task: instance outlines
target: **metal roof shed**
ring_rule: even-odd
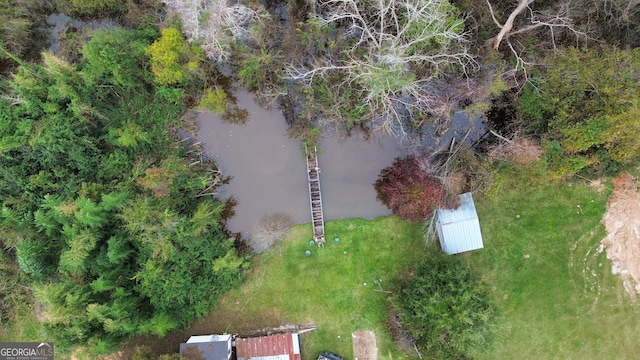
[[[180,344],[180,354],[188,359],[201,360],[227,360],[231,359],[232,349],[232,338],[230,334],[226,334],[224,335],[211,335],[191,336],[186,343]]]
[[[253,338],[235,338],[236,354],[237,360],[301,360],[300,341],[299,334],[293,333],[291,334],[282,334],[265,336]]]
[[[483,248],[483,244],[479,221],[471,193],[470,192],[459,195],[460,203],[459,208],[453,209],[437,209],[436,227],[441,246],[443,252],[450,255],[459,253]]]

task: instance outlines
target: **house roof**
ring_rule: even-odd
[[[238,360],[301,360],[299,334],[280,334],[253,338],[238,338],[235,340],[236,348],[236,356]]]
[[[448,254],[454,254],[483,248],[483,243],[479,221],[471,192],[460,195],[460,204],[458,208],[454,209],[441,209],[437,210],[437,215],[436,226],[442,250]]]
[[[180,354],[192,360],[228,360],[231,354],[231,335],[206,335],[202,336],[191,336],[186,343],[182,343],[180,346]]]

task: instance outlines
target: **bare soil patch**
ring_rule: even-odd
[[[601,179],[595,179],[597,180],[592,180],[589,182],[590,186],[598,192],[600,193],[604,191],[607,188]]]
[[[374,331],[368,330],[363,330],[352,333],[354,354],[354,360],[378,360],[378,350]]]
[[[403,328],[402,324],[400,320],[398,312],[396,309],[391,309],[389,316],[389,325],[394,338],[396,343],[398,347],[404,350],[414,349],[415,342],[410,332]]]
[[[613,180],[614,191],[607,204],[607,209],[604,215],[603,220],[608,235],[602,241],[602,245],[606,251],[607,256],[612,262],[612,273],[621,275],[625,289],[634,302],[640,290],[640,194],[637,190],[637,179],[628,173],[623,173],[617,178]]]

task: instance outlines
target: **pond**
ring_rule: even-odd
[[[60,39],[61,33],[70,29],[80,30],[87,29],[93,30],[101,28],[114,28],[119,26],[115,21],[106,18],[104,19],[94,20],[87,22],[72,18],[65,14],[61,13],[53,13],[46,18],[46,22],[50,29],[50,36],[51,44],[49,50],[54,53],[58,53],[60,46]]]
[[[238,202],[234,215],[227,223],[231,231],[250,236],[257,221],[263,215],[281,212],[291,215],[297,224],[311,221],[305,160],[299,139],[289,139],[286,134],[287,125],[280,110],[266,110],[258,105],[251,94],[243,90],[238,90],[235,95],[239,107],[248,110],[249,120],[243,125],[225,122],[216,114],[200,113],[198,117],[200,128],[197,138],[218,163],[224,175],[233,177],[229,184],[219,188],[220,197],[234,196]],[[321,138],[318,158],[321,171],[320,176],[325,220],[330,220],[355,217],[372,218],[390,214],[389,210],[376,200],[376,194],[373,185],[380,171],[391,164],[395,157],[407,155],[408,150],[401,147],[395,139],[389,136],[367,137],[361,132],[357,132],[342,140],[326,137]],[[461,114],[455,114],[452,129],[438,137],[441,143],[466,132],[466,128],[479,125],[478,121],[469,121]],[[433,144],[435,138],[428,136],[425,142]],[[481,134],[478,129],[474,134]]]

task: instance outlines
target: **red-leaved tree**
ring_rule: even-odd
[[[433,211],[443,204],[446,193],[443,184],[437,179],[429,174],[421,167],[419,158],[410,155],[405,158],[396,158],[392,166],[383,169],[374,185],[377,193],[377,199],[389,208],[395,214],[405,220],[412,221],[421,221],[431,217]]]

